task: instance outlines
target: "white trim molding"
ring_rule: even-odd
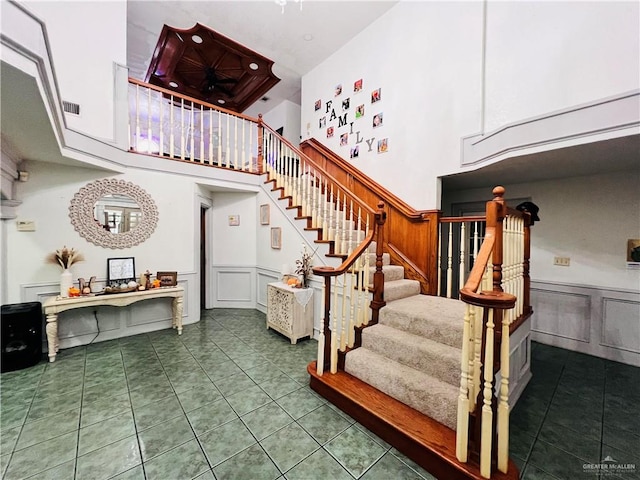
[[[461,167],[476,167],[485,166],[510,156],[523,155],[534,150],[541,151],[556,149],[565,144],[575,145],[589,142],[595,139],[601,140],[633,134],[638,134],[640,126],[640,89],[596,101],[508,124],[492,132],[463,137],[461,148]]]

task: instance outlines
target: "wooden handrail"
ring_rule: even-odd
[[[490,259],[493,253],[495,242],[495,227],[487,227],[484,242],[483,242],[474,265],[470,273],[464,286],[460,291],[460,298],[467,303],[477,306],[489,308],[508,309],[515,307],[516,297],[512,295],[499,291],[487,291],[477,292]]]
[[[321,153],[325,156],[330,157],[332,161],[339,165],[347,173],[358,179],[364,185],[377,195],[379,198],[383,198],[387,207],[393,207],[407,217],[416,220],[422,220],[424,214],[432,214],[436,210],[416,210],[384,187],[363,174],[360,170],[357,169],[316,140],[312,138],[301,143],[302,149],[306,145],[310,146]]]
[[[346,193],[351,201],[352,200],[365,210],[368,214],[375,214],[376,211],[364,202],[352,191],[326,171],[324,167],[320,165],[303,152],[301,151],[299,147],[296,147],[283,137],[279,137],[279,141],[287,146],[301,158],[306,162],[314,166],[316,170],[322,172],[323,178],[331,181],[335,185],[341,186],[340,187],[341,192]],[[263,128],[269,131],[273,134],[278,135],[273,128],[263,123],[262,124]]]

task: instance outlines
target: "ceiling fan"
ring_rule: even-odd
[[[232,84],[234,85],[238,83],[238,79],[228,78],[220,78],[216,73],[214,68],[208,65],[204,70],[205,75],[204,84],[201,90],[202,94],[209,98],[215,91],[223,94],[230,98],[231,98],[235,95],[224,85]]]

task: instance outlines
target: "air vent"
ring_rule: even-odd
[[[63,101],[63,108],[64,112],[75,115],[79,116],[80,114],[80,105],[78,104],[66,101]]]

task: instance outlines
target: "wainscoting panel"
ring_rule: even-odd
[[[212,278],[213,280],[213,290],[214,308],[255,308],[256,301],[255,288],[256,268],[252,267],[214,266]]]
[[[534,313],[534,330],[547,334],[587,343],[590,341],[590,296],[573,292],[549,291],[534,289],[532,285],[531,292],[531,301]]]
[[[602,346],[626,350],[640,354],[640,303],[608,297],[604,297],[602,306],[603,314],[601,341]]]
[[[616,290],[595,287],[532,281],[531,294],[531,301],[534,312],[532,319],[532,340],[640,367],[640,292],[628,290]]]

